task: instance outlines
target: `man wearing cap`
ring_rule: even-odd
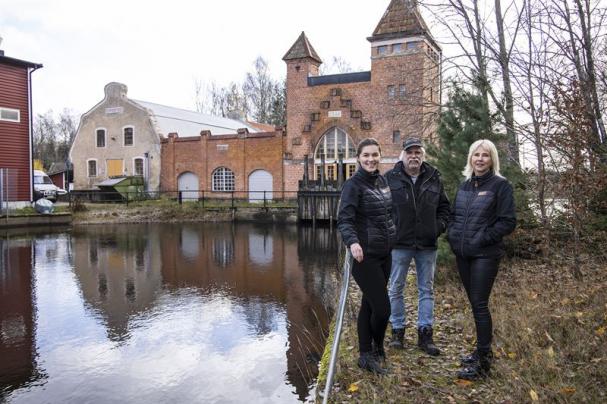
[[[388,347],[402,349],[405,330],[405,319],[404,290],[411,260],[415,262],[418,296],[418,318],[417,322],[418,346],[429,355],[435,356],[441,354],[433,340],[433,315],[434,303],[433,284],[437,253],[437,239],[446,229],[450,211],[450,206],[438,170],[426,162],[423,144],[419,138],[411,137],[404,141],[400,160],[386,175],[392,194],[394,222],[397,230],[397,239],[392,254],[392,264],[389,285],[389,294],[391,306],[390,322],[392,326],[392,338]]]

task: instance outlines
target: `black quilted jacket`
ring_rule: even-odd
[[[361,168],[344,183],[340,200],[337,225],[344,242],[348,247],[355,243],[359,243],[365,255],[382,256],[390,253],[392,247],[396,237],[395,227],[392,218],[392,200],[390,190],[384,177],[377,172],[371,174]]]
[[[474,177],[463,182],[456,193],[447,235],[452,249],[456,255],[464,257],[490,257],[503,255],[504,251],[502,239],[513,231],[516,225],[516,214],[512,187],[506,179],[495,175],[492,171],[480,177]]]

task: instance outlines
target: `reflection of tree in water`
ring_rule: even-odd
[[[247,322],[258,336],[263,336],[273,331],[277,330],[277,319],[284,318],[285,314],[279,308],[275,302],[270,301],[257,298],[247,298],[242,302],[243,313]]]

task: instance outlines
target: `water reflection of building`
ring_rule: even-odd
[[[308,387],[316,375],[316,361],[322,353],[328,325],[328,316],[325,301],[333,305],[334,289],[335,246],[334,233],[327,229],[304,233],[307,238],[322,237],[320,242],[305,241],[298,238],[303,234],[294,226],[284,227],[224,224],[187,225],[166,229],[161,243],[162,259],[162,276],[168,286],[177,287],[221,288],[240,299],[247,320],[259,336],[273,330],[276,313],[269,301],[276,300],[286,308],[287,326],[289,345],[287,352],[287,379],[295,387],[300,398],[305,399],[308,394]],[[183,254],[184,250],[200,252],[196,260]],[[181,245],[176,245],[170,240],[180,240]],[[195,241],[199,243],[195,249],[191,243]],[[197,227],[198,231],[187,230]]]
[[[30,238],[12,238],[8,239],[0,238],[0,402],[3,392],[8,392],[33,381],[37,376],[35,346],[35,330],[34,293],[32,273],[32,244]]]
[[[150,232],[147,226],[108,226],[90,228],[75,227],[73,231],[72,245],[75,271],[84,298],[88,307],[93,309],[103,320],[106,324],[109,338],[116,341],[121,341],[129,335],[129,322],[132,316],[144,312],[150,308],[162,283],[158,245],[159,232]]]

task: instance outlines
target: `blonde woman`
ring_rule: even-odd
[[[476,328],[477,340],[476,350],[461,359],[463,368],[458,373],[458,378],[475,380],[488,375],[493,355],[491,350],[492,334],[492,321],[488,304],[491,291],[498,270],[499,262],[504,253],[503,238],[514,230],[516,223],[515,206],[512,186],[500,173],[499,157],[495,146],[490,140],[482,139],[475,142],[470,146],[467,163],[463,173],[466,178],[457,191],[453,206],[447,235],[451,247],[456,257],[458,271],[472,309]]]

